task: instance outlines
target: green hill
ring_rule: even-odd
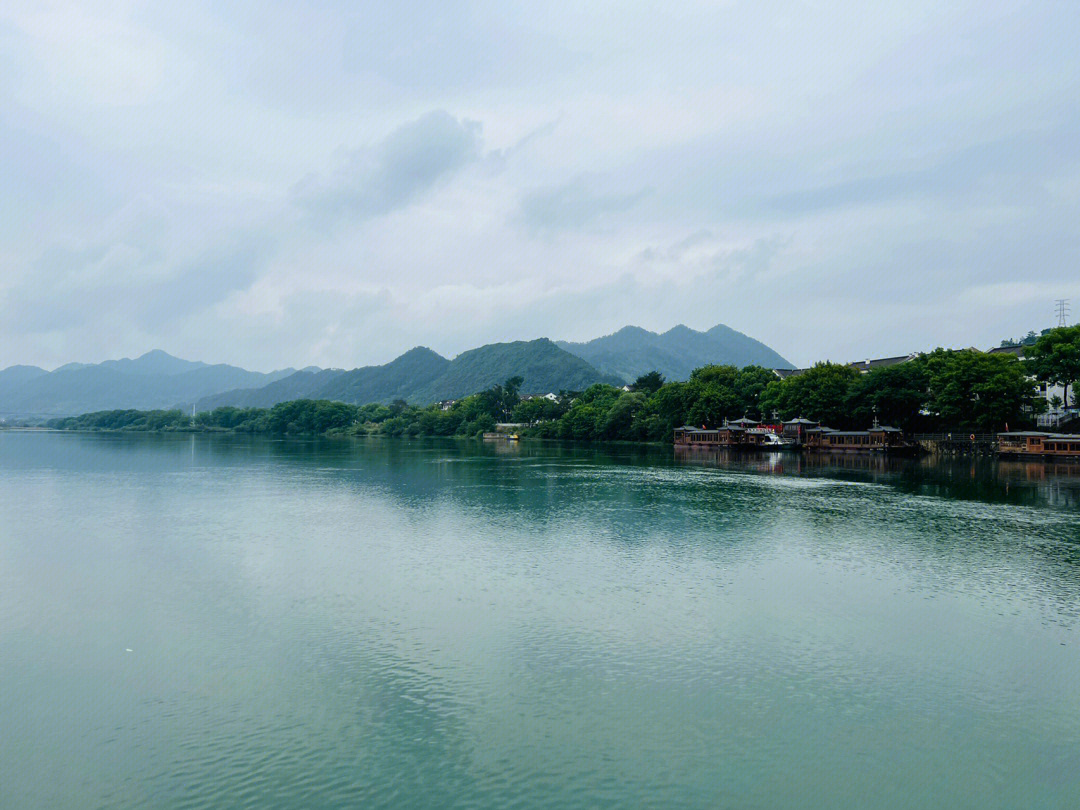
[[[619,383],[618,378],[600,372],[588,363],[564,350],[548,339],[542,338],[537,340],[490,344],[459,354],[449,365],[444,373],[429,385],[418,388],[408,397],[409,401],[419,404],[458,398],[483,390],[514,376],[521,376],[524,380],[520,389],[523,393],[543,393],[564,390],[582,390],[597,382]]]
[[[347,373],[341,369],[305,369],[261,387],[233,389],[199,399],[196,403],[196,410],[205,411],[224,406],[243,407],[263,407],[268,408],[280,402],[308,398],[319,398],[316,393],[336,377]]]
[[[317,391],[313,398],[336,400],[357,404],[376,402],[388,403],[396,399],[410,399],[416,390],[431,385],[445,373],[451,365],[450,361],[425,347],[415,347],[386,365],[363,367],[346,372],[335,377]]]

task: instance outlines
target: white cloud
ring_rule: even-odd
[[[266,368],[307,364],[354,365],[385,360],[419,342],[449,354],[486,341],[533,337],[586,338],[632,323],[660,330],[681,321],[700,328],[723,322],[763,340],[796,362],[896,353],[935,344],[984,345],[1049,323],[1052,298],[1073,295],[1079,263],[1080,61],[1073,39],[1080,7],[1043,2],[727,3],[529,3],[267,3],[251,6],[138,2],[21,3],[0,9],[0,364],[130,357],[157,346],[194,358]]]

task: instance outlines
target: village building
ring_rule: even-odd
[[[782,423],[782,434],[785,439],[790,439],[801,443],[804,439],[806,430],[820,427],[820,423],[800,417]]]

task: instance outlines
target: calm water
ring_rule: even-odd
[[[839,467],[790,456],[751,460],[651,451],[386,441],[349,443],[0,432],[0,808],[638,807],[1077,807],[1080,802],[1080,467],[849,461]]]

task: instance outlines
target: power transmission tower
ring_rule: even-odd
[[[1057,299],[1055,302],[1055,312],[1058,321],[1057,324],[1058,327],[1065,327],[1067,324],[1067,317],[1070,311],[1068,299]]]

